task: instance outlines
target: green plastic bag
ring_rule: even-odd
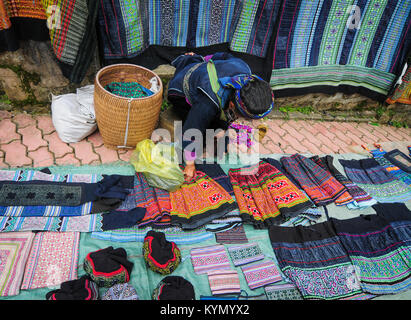
[[[136,171],[144,174],[148,183],[150,186],[160,188],[172,192],[178,189],[184,181],[184,174],[179,165],[177,154],[173,145],[164,143],[159,143],[155,144],[151,139],[145,139],[138,143],[130,158],[130,162],[134,167]]]

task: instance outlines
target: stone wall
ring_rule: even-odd
[[[57,95],[72,92],[78,87],[93,83],[95,72],[99,69],[97,58],[95,58],[89,69],[88,73],[82,83],[77,85],[70,83],[68,79],[64,77],[59,67],[49,42],[23,41],[17,51],[0,53],[0,109],[11,111],[25,111],[29,113],[49,113],[51,94]]]
[[[94,82],[94,77],[100,66],[96,55],[82,84],[76,85],[71,83],[63,76],[54,56],[49,42],[26,41],[21,43],[21,48],[14,52],[0,53],[0,109],[11,111],[24,111],[30,113],[50,113],[50,94],[55,95],[72,92],[77,88]],[[377,122],[387,124],[411,126],[411,106],[400,104],[389,105],[382,104],[358,94],[349,95],[338,93],[333,95],[319,94],[314,94],[276,99],[276,110],[270,114],[269,118],[283,118],[327,120],[358,121]],[[166,90],[168,80],[173,76],[174,68],[169,65],[162,65],[154,70],[163,80]],[[167,107],[166,100],[164,106]]]

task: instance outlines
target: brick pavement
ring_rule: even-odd
[[[38,167],[56,165],[79,165],[109,163],[119,161],[128,161],[132,151],[118,150],[111,150],[105,147],[101,136],[98,131],[80,142],[76,143],[65,143],[60,140],[51,121],[51,117],[46,115],[34,116],[27,114],[15,114],[5,111],[0,111],[0,168],[17,167]],[[301,153],[322,154],[362,152],[361,144],[371,145],[376,142],[383,145],[388,143],[395,147],[399,142],[401,146],[411,145],[411,129],[399,128],[383,125],[375,126],[370,124],[350,122],[332,122],[281,120],[272,119],[270,120],[254,120],[246,123],[255,127],[262,123],[266,124],[269,129],[260,146],[260,153],[264,154],[277,153]]]

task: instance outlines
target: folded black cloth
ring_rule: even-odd
[[[103,224],[102,228],[104,231],[125,228],[129,228],[136,225],[145,215],[146,211],[146,208],[141,207],[137,207],[126,211],[114,210],[104,215],[102,222]]]
[[[86,274],[78,279],[68,281],[64,282],[60,285],[60,289],[55,290],[51,291],[46,294],[46,299],[49,300],[98,300],[98,288],[96,284]]]
[[[187,280],[180,276],[168,276],[162,279],[158,285],[154,290],[152,296],[153,300],[195,300],[195,293],[193,285]]]

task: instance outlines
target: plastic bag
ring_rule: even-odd
[[[179,165],[177,154],[173,145],[164,143],[159,143],[155,144],[151,139],[146,139],[138,143],[130,158],[130,162],[134,167],[136,171],[144,173],[147,181],[150,186],[155,187],[173,192],[179,188],[184,181],[184,174]]]
[[[58,135],[62,141],[67,143],[78,142],[94,132],[97,128],[94,107],[94,85],[90,85],[77,89],[76,94],[72,93],[60,95],[58,96],[52,95],[52,101],[51,105],[52,115],[52,121]]]

